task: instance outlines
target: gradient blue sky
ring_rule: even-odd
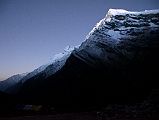
[[[120,8],[137,11],[137,10],[154,9],[159,9],[159,0],[0,0],[0,81],[14,74],[32,71],[33,70],[43,64],[47,63],[53,56],[55,54],[63,51],[64,48],[68,45],[74,46],[79,44],[83,41],[85,37],[98,21],[104,17],[107,12],[109,8]]]

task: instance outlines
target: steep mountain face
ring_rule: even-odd
[[[159,41],[158,42],[159,34],[159,10],[146,11],[142,12],[131,12],[119,9],[115,10],[110,8],[105,18],[100,21],[87,36],[85,41],[83,42],[79,48],[75,49],[67,60],[65,64],[59,71],[44,79],[45,74],[43,72],[37,76],[32,78],[24,83],[19,93],[25,100],[32,102],[40,102],[49,103],[62,106],[69,105],[69,106],[74,105],[78,106],[85,105],[102,105],[108,102],[133,102],[137,101],[142,100],[146,97],[153,87],[159,87],[155,85],[158,75],[157,77],[158,71],[155,69],[159,67],[158,59]]]
[[[55,73],[63,66],[67,59],[70,55],[71,53],[74,49],[74,47],[67,46],[64,50],[64,52],[62,53],[57,54],[53,57],[52,62],[46,64],[41,66],[29,73],[18,74],[10,77],[11,78],[9,78],[5,80],[0,82],[0,91],[2,91],[9,94],[16,94],[18,90],[19,90],[23,83],[35,76],[38,76],[42,71],[44,75],[45,74],[43,79],[44,79],[49,76]]]
[[[149,39],[146,39],[146,37],[154,36],[155,37],[157,36],[159,21],[158,16],[159,18],[158,10],[141,12],[131,12],[124,10],[117,9],[119,10],[110,9],[107,14],[105,18],[100,21],[93,29],[86,38],[86,40],[80,47],[77,51],[78,51],[76,55],[80,58],[85,60],[85,62],[94,64],[93,65],[98,62],[92,60],[91,57],[98,59],[104,64],[107,64],[107,62],[123,61],[122,59],[132,60],[135,56],[138,51],[139,53],[139,49],[145,49],[151,46],[147,45],[152,44],[151,47],[156,46],[158,42],[158,41],[153,41]],[[121,55],[125,56],[124,58],[119,56],[121,56]],[[152,43],[154,42],[157,42],[157,43]]]
[[[51,104],[59,106],[82,106],[103,105],[112,102],[119,103],[134,102],[139,101],[145,99],[145,98],[153,88],[158,87],[157,82],[158,78],[159,56],[158,52],[159,50],[159,10],[153,10],[141,12],[130,12],[125,10],[117,9],[110,9],[107,14],[105,18],[100,21],[87,36],[85,41],[81,44],[79,48],[75,48],[65,60],[56,72],[51,72],[58,68],[55,64],[48,66],[45,70],[34,76],[28,79],[23,83],[22,83],[17,95],[19,97],[25,102]]]

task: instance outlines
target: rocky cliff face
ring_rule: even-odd
[[[91,58],[92,57],[99,60],[105,65],[111,63],[119,62],[116,64],[120,66],[120,61],[128,61],[123,63],[125,64],[132,59],[140,53],[146,52],[145,49],[153,48],[157,46],[159,42],[156,38],[158,37],[159,19],[159,14],[157,10],[152,11],[136,12],[130,12],[125,10],[117,9],[110,9],[106,15],[106,17],[99,22],[88,35],[86,38],[86,41],[82,43],[82,44],[75,54],[78,58],[80,58],[89,64],[90,64],[98,63]]]

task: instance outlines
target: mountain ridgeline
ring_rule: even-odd
[[[61,59],[47,65],[45,69],[24,80],[25,77],[19,80],[13,85],[7,88],[7,93],[11,94],[17,98],[20,102],[32,104],[49,104],[62,107],[64,106],[68,107],[97,106],[101,106],[105,105],[109,103],[129,103],[141,101],[147,98],[150,93],[152,89],[158,88],[157,81],[159,79],[158,74],[159,62],[159,10],[149,10],[141,12],[132,12],[120,9],[110,9],[106,15],[93,29],[86,37],[86,40],[78,47],[73,49],[66,55]]]

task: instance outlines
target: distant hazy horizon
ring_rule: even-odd
[[[54,55],[60,52],[63,52],[63,50],[67,45],[74,46],[81,44],[84,41],[85,37],[91,30],[97,22],[102,19],[110,8],[119,8],[128,10],[133,11],[142,11],[146,9],[159,9],[159,0],[121,0],[118,2],[115,0],[66,0],[5,0],[0,0],[0,17],[1,15],[0,24],[0,80],[3,80],[13,75],[21,73],[29,72],[48,62],[52,59]]]

